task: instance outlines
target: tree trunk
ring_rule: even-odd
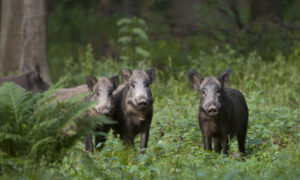
[[[250,21],[253,22],[259,19],[264,18],[275,18],[279,19],[283,18],[281,16],[282,0],[275,0],[277,1],[271,0],[249,0],[250,4]]]
[[[109,14],[111,7],[109,6],[111,6],[110,2],[112,1],[108,0],[99,0],[99,7],[100,15],[102,16],[106,16]]]
[[[2,0],[2,11],[0,43],[0,70],[5,76],[11,71],[22,71],[26,66],[31,69],[35,69],[35,65],[39,65],[40,69],[41,75],[46,82],[51,83],[51,79],[49,74],[47,58],[46,35],[46,0]]]
[[[140,15],[141,7],[143,3],[144,5],[145,1],[141,0],[124,0],[123,3],[123,14],[127,17],[132,17],[136,16],[139,17]]]
[[[2,0],[0,0],[0,35],[1,33],[1,19],[2,5]],[[1,36],[0,39],[1,41]]]
[[[170,18],[169,21],[172,30],[181,29],[181,30],[192,31],[198,26],[199,11],[202,0],[197,1],[193,0],[172,0],[171,2],[171,6],[168,10],[168,14]]]
[[[126,17],[130,17],[132,15],[132,11],[131,6],[132,5],[131,0],[124,0],[123,3],[123,12]]]

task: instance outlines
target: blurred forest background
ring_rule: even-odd
[[[142,47],[149,52],[148,60],[153,62],[153,66],[163,69],[168,65],[168,61],[172,59],[173,64],[179,66],[188,65],[188,57],[197,56],[200,50],[208,51],[217,46],[221,49],[228,45],[239,52],[245,54],[255,51],[267,61],[273,61],[275,56],[280,52],[284,55],[288,55],[295,48],[299,48],[300,34],[300,1],[294,0],[187,0],[90,0],[83,1],[77,0],[67,0],[59,1],[53,0],[48,2],[48,48],[50,63],[54,66],[63,67],[63,59],[71,57],[78,59],[80,54],[85,51],[86,44],[91,44],[96,59],[111,57],[115,60],[120,60],[122,44],[118,27],[116,22],[122,17],[137,17],[144,20],[147,24],[147,28],[144,28],[150,38],[138,43]],[[129,46],[137,46],[134,41]]]
[[[266,61],[273,61],[275,56],[280,53],[287,57],[295,48],[299,48],[300,32],[300,1],[294,0],[187,0],[89,0],[83,1],[79,0],[43,0],[38,3],[31,1],[26,1],[35,5],[27,6],[44,17],[36,28],[45,26],[47,38],[43,40],[46,44],[45,48],[41,48],[43,59],[49,58],[51,76],[55,81],[59,78],[66,64],[66,60],[72,58],[74,62],[78,62],[89,44],[96,60],[111,58],[115,61],[125,60],[134,61],[150,61],[152,65],[164,70],[171,59],[174,66],[189,65],[189,58],[197,56],[200,51],[209,51],[217,46],[222,49],[227,46],[242,54],[256,51]],[[21,19],[24,8],[17,0],[11,1],[3,0],[2,11],[10,11],[13,17]],[[3,59],[10,59],[3,56],[5,50],[3,41],[21,26],[21,20],[15,20],[15,25],[9,30],[11,34],[2,33],[0,53]],[[124,34],[117,24],[119,19],[137,17],[145,23],[141,24],[131,24],[123,28]],[[130,50],[135,48],[142,58],[136,58],[131,55],[124,59],[124,44],[128,47],[127,56]],[[22,38],[15,38],[16,43],[11,43],[6,46],[18,49]],[[8,23],[4,20],[10,17],[6,12],[2,12],[2,24]],[[126,39],[135,35],[139,35],[137,39]]]

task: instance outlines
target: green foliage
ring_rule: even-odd
[[[26,92],[18,86],[12,83],[5,83],[0,89],[0,174],[6,173],[12,171],[23,172],[27,169],[37,168],[41,166],[47,167],[53,165],[53,163],[60,163],[70,149],[81,139],[88,134],[91,128],[95,127],[99,123],[104,121],[99,117],[87,117],[83,116],[94,104],[90,102],[78,103],[83,100],[77,98],[65,103],[54,103],[54,94],[56,86],[43,93],[33,95],[32,93]]]
[[[120,19],[117,23],[118,28],[119,26],[119,37],[118,41],[121,45],[121,52],[120,59],[125,61],[134,62],[142,60],[144,60],[150,57],[150,55],[148,51],[144,48],[145,43],[149,42],[148,36],[146,32],[147,30],[147,26],[144,20],[143,20],[136,17],[130,19],[128,18],[124,18]]]
[[[300,152],[300,119],[300,85],[299,71],[300,63],[300,45],[292,43],[290,37],[297,33],[289,33],[271,23],[253,25],[253,33],[231,31],[231,25],[215,12],[215,4],[206,4],[200,12],[201,22],[206,31],[215,38],[199,34],[181,37],[171,34],[163,34],[163,30],[170,30],[167,23],[152,23],[147,27],[145,22],[139,18],[123,18],[115,22],[120,16],[111,16],[98,19],[90,11],[79,8],[68,9],[58,8],[50,16],[49,36],[50,42],[49,52],[50,68],[56,80],[61,76],[67,76],[66,87],[85,83],[86,75],[93,74],[107,77],[120,73],[122,68],[139,69],[146,69],[150,66],[157,66],[157,81],[151,86],[155,100],[153,117],[147,154],[143,155],[127,147],[117,138],[110,134],[103,150],[93,155],[84,152],[81,142],[74,146],[75,140],[63,150],[57,151],[52,144],[66,142],[61,136],[62,127],[70,122],[63,112],[77,110],[61,104],[50,108],[50,104],[34,103],[51,97],[44,94],[32,96],[25,93],[20,98],[28,97],[22,107],[24,113],[20,115],[18,110],[0,111],[9,113],[1,114],[1,129],[10,133],[0,137],[10,139],[10,151],[2,151],[2,138],[1,141],[0,161],[3,165],[2,172],[8,168],[24,167],[24,162],[20,158],[36,162],[63,162],[59,164],[52,164],[51,169],[47,169],[48,165],[40,163],[38,168],[27,168],[15,177],[21,178],[54,179],[66,178],[91,179],[222,179],[297,179],[300,175],[299,164]],[[234,138],[231,142],[230,156],[226,156],[204,151],[202,138],[197,119],[197,113],[200,96],[191,89],[185,73],[191,69],[195,69],[203,76],[219,75],[226,68],[234,71],[230,79],[230,85],[242,91],[247,100],[250,112],[247,140],[247,156],[242,160],[238,153],[237,143]],[[249,11],[241,12],[241,21],[246,24]],[[284,18],[289,19],[297,12],[297,8],[286,13]],[[172,5],[165,1],[153,9],[166,8]],[[232,17],[230,9],[220,1],[220,7]],[[2,114],[13,119],[7,126],[2,119]],[[105,57],[100,50],[109,48],[113,53]],[[37,119],[44,124],[34,126],[28,119]],[[14,124],[16,118],[28,126],[23,130],[21,124]],[[15,87],[10,93],[19,97]],[[249,46],[257,40],[261,40],[257,46]],[[134,145],[138,148],[139,138],[137,138]],[[230,32],[229,36],[225,35],[223,29]],[[67,120],[58,124],[57,119]],[[122,61],[115,60],[120,54]],[[265,32],[261,29],[266,27],[270,30]],[[69,24],[60,29],[60,24]],[[104,48],[99,50],[99,41]],[[231,41],[232,46],[223,45]],[[10,178],[11,174],[7,174],[3,178]],[[259,39],[260,32],[266,33]],[[207,14],[215,14],[207,19]],[[154,38],[158,33],[162,38]],[[11,129],[19,131],[11,134]],[[31,127],[44,127],[37,130]],[[16,103],[10,103],[12,108]],[[48,135],[45,129],[50,130]],[[293,9],[290,5],[287,9]],[[69,19],[74,18],[76,22]],[[220,44],[219,48],[214,46]]]
[[[90,0],[82,2],[78,0],[48,1],[48,52],[51,66],[60,67],[51,71],[52,76],[56,76],[57,72],[63,69],[65,60],[71,57],[76,63],[79,55],[84,53],[86,44],[91,44],[96,58],[101,59],[111,57],[120,57],[124,60],[129,60],[134,63],[146,59],[155,62],[154,65],[163,67],[168,65],[170,59],[174,65],[179,66],[186,63],[188,57],[196,54],[200,49],[206,51],[218,45],[221,49],[229,43],[232,48],[244,54],[255,51],[266,61],[274,61],[278,51],[287,56],[293,52],[293,48],[299,39],[299,32],[297,26],[300,20],[298,11],[300,3],[294,0],[285,0],[275,3],[268,1],[256,4],[271,7],[279,8],[280,17],[261,17],[254,21],[251,20],[251,13],[258,13],[258,16],[265,13],[272,12],[272,8],[267,8],[265,12],[251,11],[251,1],[244,2],[241,0],[233,1],[208,0],[197,3],[186,3],[187,7],[181,8],[180,5],[185,3],[169,0],[157,1],[151,0],[146,2],[138,1],[125,5],[127,1],[106,1]],[[185,17],[183,12],[188,11],[190,6],[193,13]],[[134,45],[135,37],[141,40]],[[148,23],[145,29],[142,19]],[[138,18],[123,18],[129,15]],[[283,24],[274,22],[278,18]],[[280,7],[275,7],[277,3],[281,4]],[[193,8],[200,8],[197,12]],[[119,20],[119,23],[114,23]]]
[[[86,77],[89,75],[95,74],[96,69],[92,67],[96,66],[96,62],[93,55],[93,50],[90,44],[88,44],[84,53],[79,55],[77,63],[72,57],[67,59],[65,63],[65,67],[63,70],[63,76],[67,78],[65,82],[66,86],[75,86],[81,84],[86,83]]]
[[[35,170],[30,169],[15,176],[25,178],[35,177],[42,179],[48,178],[53,179],[67,178],[92,179],[186,179],[297,179],[300,174],[299,166],[300,150],[299,142],[300,138],[299,100],[300,95],[298,71],[300,66],[300,56],[298,47],[288,56],[284,56],[279,53],[273,62],[264,61],[257,53],[252,53],[246,56],[239,53],[229,47],[223,48],[215,48],[210,51],[201,51],[191,57],[180,67],[167,58],[161,60],[168,62],[167,66],[157,71],[157,79],[151,87],[154,98],[154,116],[152,122],[147,153],[143,155],[125,145],[110,132],[103,150],[92,155],[85,153],[80,143],[70,149],[64,157],[61,164],[52,165],[51,169],[46,169],[44,165]],[[225,69],[232,69],[234,72],[230,78],[230,86],[241,90],[246,98],[250,112],[246,149],[248,154],[245,158],[239,157],[236,139],[231,140],[229,156],[215,154],[204,150],[201,132],[197,121],[197,117],[200,95],[191,88],[187,78],[187,73],[189,69],[194,69],[204,76],[218,75]],[[121,68],[140,69],[148,69],[147,64],[139,65],[134,65],[129,62],[117,62],[109,58],[98,62],[93,62],[92,71],[99,75],[111,75],[121,72]],[[81,72],[80,68],[72,69],[76,65],[67,67],[72,73]],[[87,48],[87,52],[81,55],[85,57],[92,57],[93,52]],[[139,138],[135,138],[135,146],[138,151],[139,143]],[[91,62],[96,60],[92,58]]]

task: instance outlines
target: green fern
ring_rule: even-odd
[[[41,162],[49,166],[53,163],[60,162],[71,147],[73,147],[79,140],[84,138],[97,124],[107,121],[101,117],[87,117],[83,115],[92,107],[94,102],[81,102],[83,98],[62,103],[53,103],[56,86],[46,92],[34,95],[30,92],[26,92],[18,86],[12,83],[5,83],[0,89],[0,174],[9,170],[23,169],[27,167],[37,167]],[[71,125],[74,132],[66,134],[65,128]]]

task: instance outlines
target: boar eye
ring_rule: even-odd
[[[99,96],[100,94],[100,92],[96,92],[96,95]]]
[[[216,92],[219,93],[221,92],[220,89],[217,89]]]
[[[205,95],[205,91],[203,90],[202,89],[201,93],[204,97]]]
[[[135,85],[133,84],[130,85],[132,86],[130,87],[135,88]]]
[[[145,82],[144,85],[147,87],[149,87],[150,83],[149,82]]]
[[[108,94],[110,97],[112,95],[112,91],[110,90]]]

